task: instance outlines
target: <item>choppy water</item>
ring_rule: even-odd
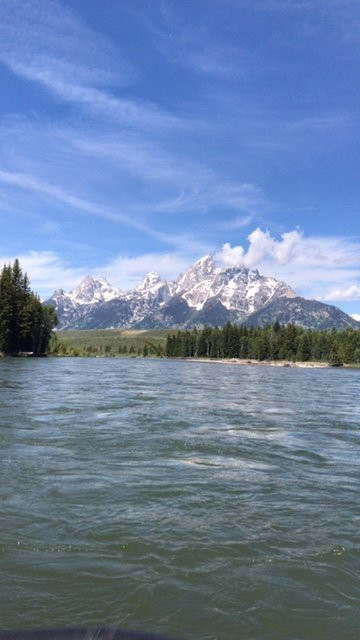
[[[0,360],[0,628],[105,624],[167,633],[176,637],[203,640],[345,640],[360,637],[360,371],[287,369],[135,359],[74,359]]]

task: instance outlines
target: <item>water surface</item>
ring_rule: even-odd
[[[0,628],[18,628],[104,624],[167,633],[175,637],[204,640],[346,640],[358,637],[360,585],[360,371],[286,369],[142,359],[0,359]]]

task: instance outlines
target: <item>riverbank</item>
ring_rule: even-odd
[[[360,364],[346,363],[338,366],[329,364],[328,362],[316,361],[299,361],[277,360],[267,360],[260,361],[253,359],[227,358],[217,358],[175,357],[157,356],[153,354],[144,357],[148,360],[155,360],[160,359],[176,361],[184,361],[196,363],[204,363],[229,365],[266,366],[282,368],[302,368],[315,369],[333,368],[360,369]],[[134,359],[144,359],[143,354],[118,354],[110,353],[106,354],[74,353],[70,352],[68,353],[53,353],[43,354],[39,357],[68,358],[106,358],[119,359],[117,358]],[[32,354],[19,354],[11,357],[37,357]],[[4,354],[0,353],[0,358],[5,358]]]
[[[221,358],[217,359],[205,358],[178,358],[189,362],[212,363],[231,365],[245,365],[266,366],[288,368],[328,368],[332,366],[328,362],[314,361],[300,361],[296,362],[285,360],[274,360],[260,361],[252,359],[247,359],[233,358],[229,359]],[[346,366],[350,365],[341,365]]]

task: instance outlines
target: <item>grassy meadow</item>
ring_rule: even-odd
[[[146,355],[150,356],[161,355],[165,352],[165,346],[168,333],[173,333],[173,329],[143,330],[119,329],[106,329],[102,330],[69,330],[56,332],[55,337],[52,342],[51,347],[52,354],[78,356],[132,356],[143,355],[145,350]]]

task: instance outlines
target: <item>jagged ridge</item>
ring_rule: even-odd
[[[87,276],[76,289],[68,293],[58,289],[46,302],[54,305],[59,316],[59,329],[134,328],[182,328],[205,325],[222,326],[227,322],[264,322],[267,317],[271,321],[295,322],[303,326],[318,326],[304,299],[297,297],[295,292],[285,283],[259,274],[258,270],[239,267],[223,268],[217,267],[212,255],[203,257],[172,282],[165,281],[155,272],[150,273],[132,290],[126,292],[110,285],[106,279]],[[358,322],[334,307],[317,302],[319,318],[324,306],[334,310],[326,316],[331,326],[360,326]],[[285,307],[291,300],[297,301],[296,305]],[[347,318],[346,322],[336,311]],[[278,309],[279,318],[275,317]],[[264,312],[262,316],[255,315]]]
[[[273,324],[277,321],[281,324],[287,324],[292,323],[308,329],[328,330],[334,327],[338,329],[356,328],[360,328],[360,323],[333,305],[324,304],[315,300],[309,300],[299,297],[295,297],[291,299],[282,298],[271,302],[261,309],[251,315],[246,321],[246,326],[263,327]]]

